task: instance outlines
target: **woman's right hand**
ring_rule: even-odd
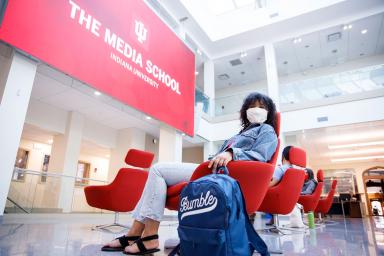
[[[208,166],[208,168],[212,168],[212,172],[215,173],[218,166],[225,166],[233,159],[232,152],[230,151],[227,151],[223,152],[214,157],[209,163]]]

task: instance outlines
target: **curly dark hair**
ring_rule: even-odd
[[[262,103],[266,107],[268,112],[267,119],[264,123],[271,125],[275,130],[276,126],[276,122],[275,124],[276,116],[276,107],[272,99],[267,96],[260,93],[255,92],[248,95],[245,99],[241,108],[240,113],[241,124],[243,129],[242,130],[246,129],[250,124],[251,124],[247,118],[247,114],[246,112],[248,108],[256,102],[258,101]]]

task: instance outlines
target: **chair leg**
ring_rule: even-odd
[[[286,233],[284,233],[279,225],[279,223],[278,214],[273,214],[273,218],[274,222],[273,226],[272,226],[269,228],[262,229],[263,231],[267,231],[283,235],[286,235]]]
[[[119,223],[119,212],[115,212],[114,221],[114,222],[115,223],[111,224],[98,225],[91,229],[94,230],[100,230],[105,231],[111,233],[120,233],[130,228],[130,226],[124,225]],[[116,232],[110,231],[112,230],[108,229],[112,227],[121,227],[122,229],[120,231]]]

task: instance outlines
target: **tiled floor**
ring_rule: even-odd
[[[62,255],[75,256],[80,255],[84,256],[97,255],[121,255],[121,253],[102,253],[99,248],[117,235],[98,231],[92,231],[91,227],[97,224],[107,223],[113,220],[113,216],[108,214],[32,214],[28,215],[20,214],[14,215],[6,215],[0,219],[0,256],[17,255],[39,256],[50,255],[58,256]],[[382,216],[373,218],[355,219],[336,219],[334,223],[311,230],[304,233],[284,235],[280,237],[270,233],[261,233],[262,237],[273,251],[281,243],[285,255],[356,255],[360,256],[369,255],[384,255],[384,220]],[[162,249],[165,239],[177,237],[177,222],[170,220],[162,223],[159,233]],[[130,215],[121,216],[121,221],[125,223],[129,222]],[[259,218],[256,222],[256,227],[261,228],[264,222]],[[162,250],[158,255],[167,255],[167,251]]]

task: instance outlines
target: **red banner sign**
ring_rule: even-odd
[[[142,0],[115,0],[111,1],[91,0],[35,0],[31,1],[19,0],[11,0],[8,4],[0,30],[0,39],[8,43],[105,93],[182,131],[193,136],[194,96],[194,64],[194,54],[184,44],[157,16]]]

